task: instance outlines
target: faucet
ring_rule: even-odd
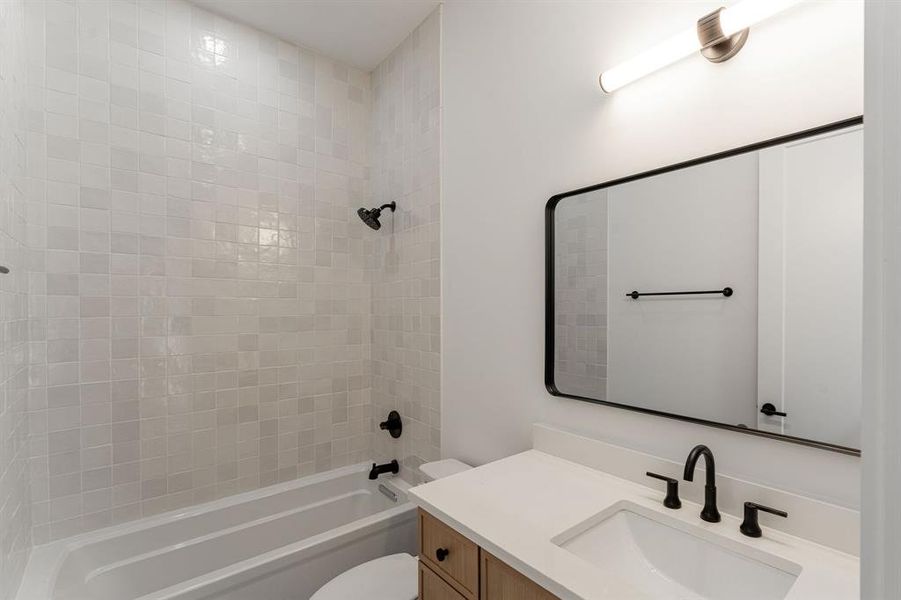
[[[398,474],[399,470],[399,466],[398,461],[395,459],[387,463],[381,465],[373,464],[368,476],[369,480],[376,480],[381,474],[388,473]]]
[[[715,468],[713,455],[710,449],[704,445],[698,445],[693,448],[689,454],[686,462],[683,476],[686,481],[693,481],[694,472],[697,461],[702,455],[705,459],[706,478],[705,489],[705,503],[700,515],[701,519],[705,521],[714,523],[720,521],[721,517],[716,504]]]

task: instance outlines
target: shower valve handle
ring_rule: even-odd
[[[392,438],[399,438],[402,433],[402,420],[400,414],[395,410],[390,411],[386,421],[379,423],[380,429],[388,431]]]

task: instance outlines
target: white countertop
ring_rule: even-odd
[[[536,450],[530,450],[456,475],[412,488],[408,493],[413,502],[563,599],[605,600],[647,597],[623,579],[619,579],[553,543],[551,539],[622,500],[659,511],[669,516],[800,565],[802,570],[785,600],[847,600],[859,598],[859,561],[856,557],[768,528],[762,523],[764,536],[755,540],[739,533],[740,519],[724,514],[721,523],[707,523],[699,519],[700,506],[683,500],[682,510],[667,510],[662,505],[664,483],[660,492]]]

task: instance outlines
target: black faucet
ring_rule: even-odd
[[[685,467],[683,476],[686,481],[693,481],[694,472],[697,461],[702,455],[705,459],[706,476],[705,493],[705,503],[703,509],[700,514],[702,520],[715,523],[720,521],[721,517],[716,504],[715,468],[713,455],[710,449],[704,445],[698,445],[692,449],[688,456]]]
[[[399,471],[399,466],[398,461],[395,459],[390,462],[381,465],[373,464],[368,476],[369,480],[376,480],[381,474],[388,473],[397,474]]]

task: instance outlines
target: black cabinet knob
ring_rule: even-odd
[[[764,403],[759,411],[766,416],[776,416],[783,417],[788,416],[786,412],[777,411],[775,405],[771,403]]]
[[[449,554],[449,550],[445,548],[438,548],[436,551],[436,558],[438,562],[442,562],[446,559]]]

